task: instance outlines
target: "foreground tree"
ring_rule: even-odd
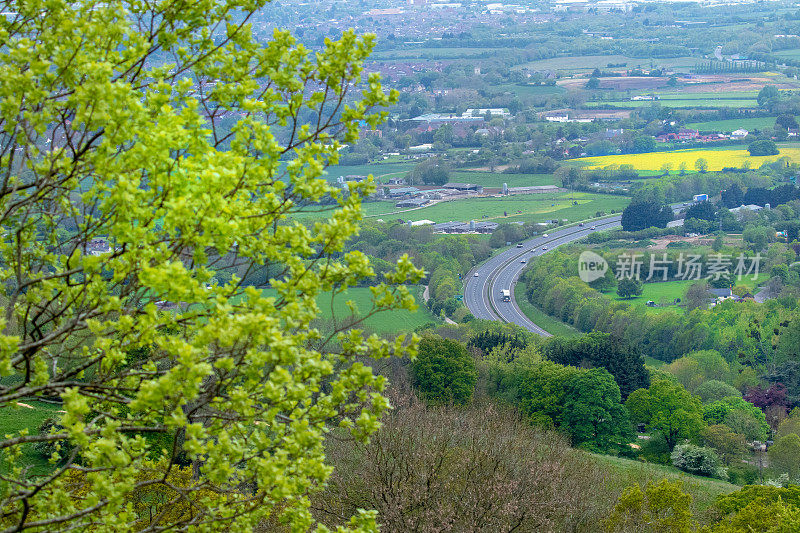
[[[335,164],[342,144],[355,142],[360,121],[376,126],[386,115],[378,109],[395,101],[371,74],[363,92],[355,92],[374,38],[347,32],[313,54],[287,32],[275,30],[272,41],[262,46],[251,36],[248,20],[266,2],[145,3],[123,0],[75,2],[8,2],[0,21],[0,188],[1,260],[0,409],[12,409],[21,399],[61,398],[64,412],[45,432],[2,437],[0,450],[7,465],[0,490],[1,530],[247,530],[270,516],[303,531],[314,526],[306,498],[328,478],[321,440],[330,426],[340,426],[362,440],[375,430],[387,402],[380,393],[385,382],[354,358],[406,353],[403,337],[391,343],[353,331],[319,331],[311,323],[318,313],[316,298],[323,291],[338,291],[373,273],[364,254],[339,252],[357,229],[362,197],[373,189],[373,183],[355,184],[343,193],[321,177],[326,164]],[[421,273],[405,258],[374,292],[374,310],[415,306],[403,282],[417,280]],[[70,453],[55,459],[45,475],[36,475],[20,461],[20,453],[40,442]],[[322,221],[309,228],[290,219],[303,206],[326,200],[337,207]],[[147,511],[130,503],[144,491]],[[271,284],[270,296],[245,284]],[[369,514],[351,523],[370,527]],[[179,464],[191,467],[188,479]]]

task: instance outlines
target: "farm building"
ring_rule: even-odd
[[[421,193],[420,189],[413,187],[398,187],[396,188],[388,189],[388,196],[394,198],[406,196],[415,196]]]
[[[421,207],[431,202],[425,198],[419,197],[417,198],[410,198],[399,201],[395,205],[396,208],[410,208]]]
[[[479,221],[481,222],[471,221],[467,223],[450,221],[450,222],[435,224],[433,228],[435,232],[450,233],[492,233],[499,225],[499,223]]]
[[[561,189],[555,185],[543,185],[541,186],[534,186],[512,187],[508,188],[508,194],[541,194],[551,192],[557,192]]]
[[[759,211],[764,208],[760,206],[752,204],[742,205],[738,207],[730,209],[730,212],[734,214],[738,218],[742,218],[746,212],[755,212]]]
[[[479,193],[483,192],[483,186],[475,184],[462,183],[458,183],[452,182],[453,183],[448,183],[442,186],[444,189],[448,189],[455,190],[462,192],[474,192]]]

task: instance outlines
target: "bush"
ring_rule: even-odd
[[[660,464],[668,464],[670,461],[670,455],[669,446],[662,434],[658,433],[650,438],[642,441],[639,457],[648,462]]]
[[[713,449],[689,444],[676,445],[671,455],[672,464],[685,472],[697,475],[722,479],[727,479],[727,473],[726,469],[720,466],[720,462],[716,453]]]
[[[759,472],[757,467],[748,463],[741,462],[732,464],[728,468],[728,478],[730,483],[737,485],[749,485],[757,483],[759,479]]]

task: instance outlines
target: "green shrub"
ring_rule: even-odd
[[[675,447],[670,457],[673,465],[678,468],[688,473],[709,477],[714,477],[722,479],[727,479],[727,470],[720,465],[719,457],[712,448],[698,446],[691,444],[680,444]]]

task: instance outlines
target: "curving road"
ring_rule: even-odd
[[[464,291],[464,303],[473,315],[477,318],[515,323],[542,336],[551,336],[548,332],[535,324],[519,309],[514,297],[514,284],[530,258],[541,255],[557,247],[583,238],[595,231],[609,230],[620,225],[621,216],[618,215],[584,223],[584,227],[574,226],[549,233],[547,237],[539,236],[523,242],[521,247],[512,247],[493,257],[483,264],[469,271]],[[511,301],[502,302],[502,289],[510,289]]]

